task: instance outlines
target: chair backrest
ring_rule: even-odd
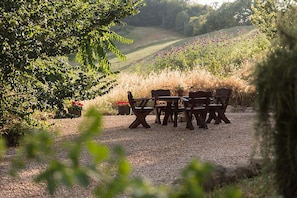
[[[152,97],[157,98],[160,96],[170,96],[170,90],[166,89],[159,89],[157,90],[152,90],[151,93]]]
[[[197,91],[195,92],[189,92],[189,96],[191,108],[193,108],[199,106],[204,106],[208,111],[208,106],[210,102],[210,98],[212,94],[210,91]]]
[[[218,88],[217,90],[216,88],[215,99],[216,97],[216,102],[223,105],[224,108],[226,108],[229,103],[229,98],[230,98],[232,93],[232,89],[224,88]]]
[[[159,96],[170,96],[171,94],[169,89],[160,89],[156,90],[152,90],[151,92],[151,95],[154,99],[154,107],[156,104]]]
[[[134,113],[135,111],[135,103],[136,103],[131,92],[131,91],[126,92],[128,93],[128,100],[131,108]]]

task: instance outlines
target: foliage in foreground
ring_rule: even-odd
[[[177,198],[186,197],[193,198],[204,197],[205,193],[202,186],[203,183],[207,178],[212,169],[210,164],[203,164],[197,161],[190,162],[182,173],[182,182],[177,186],[172,187],[157,186],[153,186],[140,178],[132,178],[130,174],[131,172],[131,167],[125,157],[124,151],[119,147],[114,148],[112,151],[104,145],[94,141],[95,137],[100,134],[102,123],[102,114],[93,108],[85,114],[86,118],[80,128],[81,133],[75,140],[66,144],[66,151],[68,158],[67,160],[59,159],[57,151],[53,148],[54,138],[48,131],[36,131],[26,137],[22,145],[18,150],[13,162],[12,173],[16,174],[17,170],[24,167],[27,162],[34,160],[41,161],[48,164],[47,168],[36,177],[36,182],[46,182],[49,193],[53,196],[60,184],[71,187],[77,184],[87,188],[92,181],[96,181],[96,186],[93,188],[95,196],[100,197],[112,198],[124,194],[130,197],[136,197]],[[242,196],[236,188],[222,193],[220,197],[231,197],[236,198]],[[80,161],[80,156],[84,150],[91,156],[92,160],[88,165]]]
[[[277,29],[280,46],[277,46],[275,50],[271,52],[265,61],[259,65],[256,75],[256,86],[258,95],[257,99],[258,109],[258,134],[261,141],[263,156],[265,156],[272,168],[277,186],[278,193],[286,198],[296,197],[297,193],[297,174],[296,170],[297,164],[297,157],[296,153],[297,147],[297,99],[296,101],[297,93],[297,41],[297,22],[296,18],[297,9],[296,5],[291,7],[285,12],[280,14],[278,17]]]

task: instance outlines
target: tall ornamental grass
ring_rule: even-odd
[[[127,91],[131,91],[134,97],[151,97],[151,90],[156,89],[170,89],[173,95],[175,92],[175,87],[179,85],[185,88],[186,94],[190,91],[201,90],[208,90],[213,91],[217,88],[224,87],[232,88],[233,92],[232,99],[231,98],[232,105],[240,105],[251,106],[253,102],[255,94],[255,87],[248,81],[251,79],[242,79],[240,75],[235,74],[225,78],[219,77],[199,67],[196,67],[185,71],[175,70],[173,71],[166,69],[159,72],[152,72],[148,74],[130,73],[120,73],[118,76],[118,85],[107,94],[96,98],[94,100],[84,101],[85,106],[94,105],[101,111],[106,114],[116,114],[117,110],[115,104],[118,101],[127,101]],[[246,63],[245,70],[245,77],[252,71],[251,63]]]

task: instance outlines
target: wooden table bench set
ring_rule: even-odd
[[[208,128],[207,124],[214,120],[216,125],[223,121],[226,123],[230,123],[230,120],[226,117],[225,112],[231,96],[232,90],[225,88],[217,88],[214,94],[208,91],[201,91],[189,92],[189,96],[177,96],[171,95],[171,91],[166,89],[152,90],[151,93],[152,98],[134,98],[131,92],[128,90],[128,100],[133,113],[136,117],[134,121],[130,124],[129,128],[135,128],[141,125],[146,128],[150,128],[150,126],[146,120],[146,116],[150,114],[154,109],[156,116],[155,122],[163,125],[167,125],[169,120],[173,122],[173,126],[177,128],[178,120],[178,114],[183,113],[185,118],[186,124],[187,129],[194,130],[193,120],[196,120],[197,126],[201,128],[207,129]],[[148,102],[152,100],[154,105],[150,106],[149,107]],[[160,119],[163,114],[163,120]]]

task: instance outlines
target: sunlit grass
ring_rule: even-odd
[[[130,66],[132,65],[144,60],[144,59],[148,59],[152,57],[153,54],[159,51],[164,49],[169,46],[170,46],[179,41],[180,40],[175,40],[173,41],[169,41],[161,44],[159,43],[155,45],[152,45],[142,49],[137,50],[127,54],[126,56],[126,60],[124,62],[115,57],[109,60],[111,61],[112,67],[113,70],[128,71],[133,71],[134,67]]]

